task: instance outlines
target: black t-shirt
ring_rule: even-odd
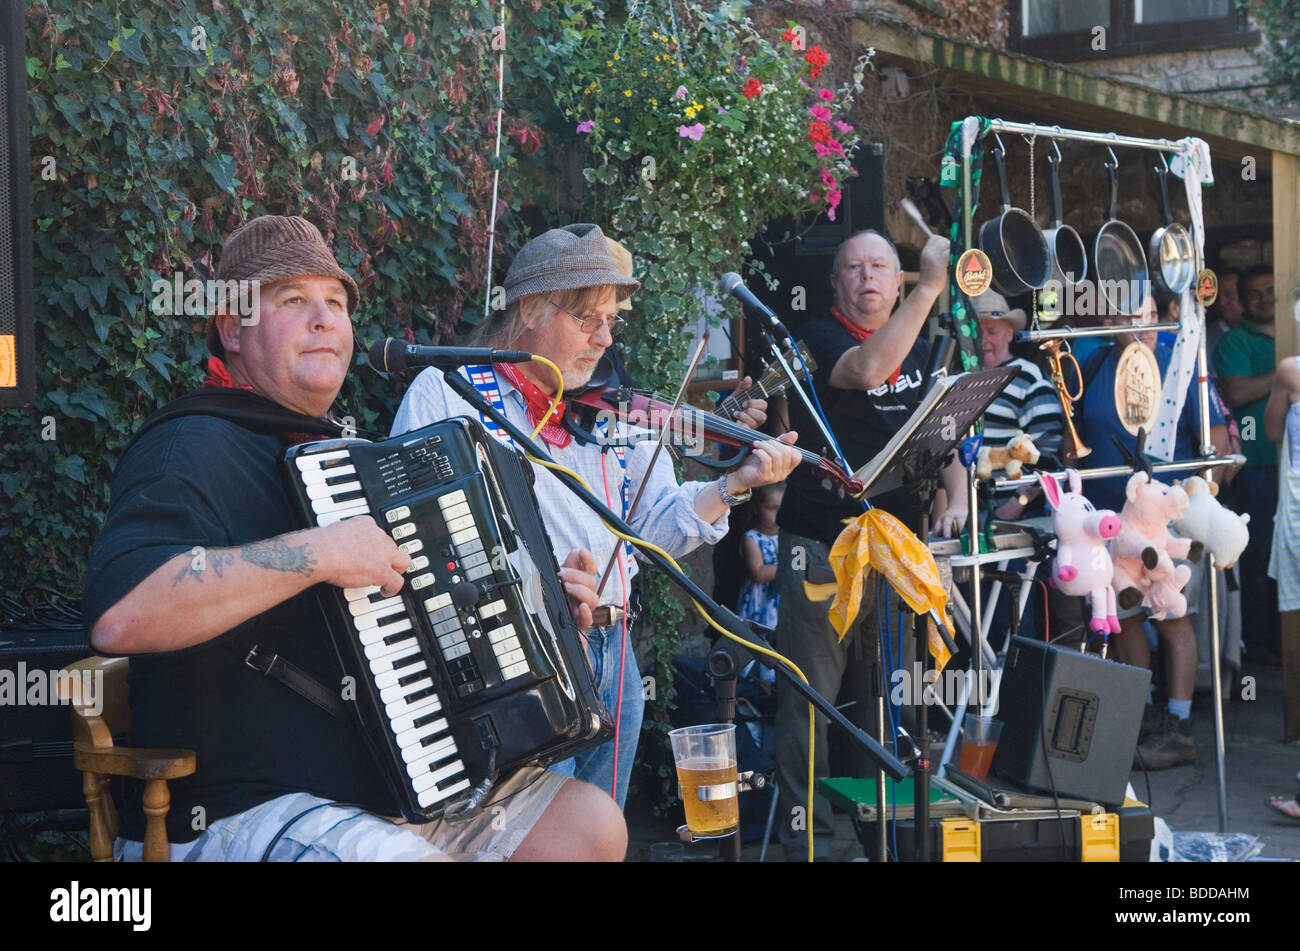
[[[196,774],[170,782],[171,806],[166,820],[169,842],[193,841],[205,825],[281,795],[301,791],[394,814],[396,808],[353,720],[336,718],[278,682],[247,667],[242,661],[253,644],[282,655],[325,684],[339,684],[342,677],[312,588],[217,638],[178,652],[130,656],[131,744],[142,747],[188,748],[196,751]],[[191,416],[158,424],[132,444],[115,471],[110,512],[92,550],[83,599],[83,612],[87,633],[111,606],[170,558],[199,546],[210,549],[238,546],[297,530],[279,466],[284,444],[279,436],[257,433],[213,416]],[[131,840],[143,840],[143,815],[137,806],[124,811],[121,834]]]
[[[839,389],[830,385],[831,372],[842,355],[859,344],[846,328],[830,314],[807,321],[799,334],[818,366],[813,375],[817,396],[832,431],[853,471],[872,459],[911,415],[923,394],[924,373],[929,351],[929,342],[918,338],[904,360],[896,383],[885,382],[871,391]],[[843,529],[843,519],[856,517],[862,510],[860,503],[844,495],[810,466],[800,466],[790,475],[777,521],[782,530],[831,544]],[[821,454],[823,438],[797,396],[789,399],[791,427],[799,433],[798,446]],[[897,489],[872,498],[871,504],[892,514],[914,529],[919,512],[915,496]]]

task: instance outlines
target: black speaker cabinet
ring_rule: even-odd
[[[770,223],[752,243],[753,255],[781,285],[775,294],[759,293],[794,330],[807,318],[828,313],[832,297],[830,274],[834,255],[840,244],[859,231],[870,229],[886,233],[884,214],[884,146],[880,143],[862,143],[853,155],[852,162],[857,174],[842,184],[843,197],[835,222],[828,219],[824,208],[798,219],[784,218]],[[751,341],[747,323],[746,353],[766,353],[756,333]],[[803,288],[798,306],[792,293],[795,286]]]
[[[73,765],[70,707],[56,702],[50,694],[49,674],[91,654],[82,632],[13,627],[0,629],[0,683],[6,703],[0,707],[0,812],[26,812],[85,807],[80,775]],[[43,678],[46,686],[38,696],[29,689],[33,678]]]
[[[32,313],[31,222],[29,179],[31,173],[28,141],[24,43],[24,0],[0,0],[0,409],[21,406],[32,398],[35,368]]]
[[[1136,748],[1151,672],[1023,637],[1013,637],[1000,687],[997,718],[1004,724],[990,771],[1021,786],[1051,795],[1054,786],[1058,795],[1112,805],[1122,804]]]

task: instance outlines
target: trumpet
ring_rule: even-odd
[[[1069,348],[1068,343],[1060,339],[1051,339],[1041,344],[1040,349],[1047,351],[1051,370],[1051,378],[1062,406],[1066,429],[1066,441],[1062,451],[1066,461],[1074,461],[1089,455],[1092,450],[1082,443],[1073,423],[1073,404],[1082,398],[1084,388],[1080,366]],[[1068,360],[1073,366],[1076,377],[1079,381],[1078,391],[1072,395],[1068,389],[1062,367],[1063,361]]]

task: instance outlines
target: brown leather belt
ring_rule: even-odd
[[[623,619],[625,613],[621,607],[609,605],[602,605],[593,611],[593,627],[602,628],[617,623]],[[629,624],[635,619],[635,615],[628,612],[628,619]]]

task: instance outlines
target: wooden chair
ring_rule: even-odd
[[[145,861],[167,861],[169,853],[165,822],[170,802],[167,780],[192,775],[197,767],[194,751],[181,749],[115,747],[112,736],[126,734],[130,725],[127,676],[130,661],[126,658],[89,657],[64,668],[71,676],[58,678],[59,699],[71,704],[75,767],[83,773],[83,790],[89,813],[89,845],[94,862],[112,861],[113,842],[118,832],[118,815],[108,789],[109,776],[124,776],[145,782],[143,802],[147,823],[142,855]],[[83,695],[83,684],[100,694]],[[93,679],[102,671],[102,689]]]

